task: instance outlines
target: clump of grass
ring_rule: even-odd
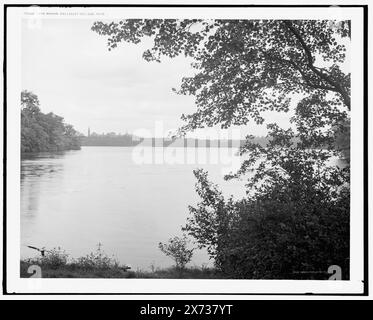
[[[135,272],[136,278],[143,278],[176,279],[218,279],[223,277],[218,273],[216,269],[203,267],[202,268],[196,267],[186,267],[182,269],[174,266],[173,267],[161,269],[158,269],[154,271],[145,271],[139,270]]]
[[[39,265],[41,266],[42,265],[48,268],[55,270],[64,266],[68,263],[68,257],[69,255],[64,250],[59,247],[50,250],[46,250],[44,256],[31,258],[24,260],[29,264]]]
[[[21,261],[21,277],[28,277],[30,276],[27,271],[30,265],[37,265],[41,267],[43,277],[50,278],[114,278],[112,277],[120,278],[133,277],[135,276],[126,271],[127,269],[126,265],[121,265],[114,256],[110,256],[103,251],[102,244],[99,243],[97,247],[96,251],[90,253],[85,256],[74,259],[69,259],[69,255],[59,247],[44,251],[45,255],[40,257],[25,259]]]
[[[122,267],[114,256],[110,257],[102,250],[102,245],[103,244],[99,243],[95,252],[91,252],[91,253],[83,257],[78,258],[73,260],[71,264],[75,265],[81,268],[91,270],[100,270],[117,269]]]

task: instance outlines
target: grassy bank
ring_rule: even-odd
[[[192,267],[181,270],[174,267],[159,269],[152,271],[141,271],[125,270],[119,267],[103,268],[87,268],[73,263],[70,263],[54,268],[49,265],[36,264],[41,267],[42,274],[42,278],[135,278],[184,279],[212,279],[221,278],[217,272],[213,269]],[[28,273],[28,268],[34,264],[29,261],[21,260],[20,273],[21,278],[29,278],[32,274]]]
[[[211,279],[222,278],[215,269],[203,267],[202,268],[192,267],[182,269],[174,267],[166,268],[152,268],[152,271],[134,270],[129,270],[126,265],[122,265],[114,258],[107,255],[99,246],[97,250],[85,256],[74,259],[69,258],[69,255],[59,248],[55,248],[51,250],[45,251],[45,255],[34,258],[24,259],[20,261],[20,277],[25,279],[33,275],[28,272],[29,266],[38,265],[41,269],[41,277],[44,278],[154,278],[185,279]]]

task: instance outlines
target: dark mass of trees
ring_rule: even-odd
[[[27,91],[22,91],[21,96],[21,153],[36,152],[50,152],[68,150],[80,150],[80,134],[74,129],[72,125],[64,123],[63,118],[52,113],[46,114],[40,111],[38,97],[34,93]]]
[[[288,112],[292,101],[297,101],[292,122],[295,129],[282,129],[275,123],[268,122],[268,141],[266,147],[256,143],[249,137],[240,152],[249,156],[239,170],[228,175],[227,179],[239,178],[247,179],[247,196],[241,200],[225,199],[218,187],[209,181],[207,173],[200,170],[195,171],[197,191],[201,199],[197,206],[190,206],[190,216],[184,228],[194,238],[201,248],[206,248],[220,271],[228,277],[239,278],[283,278],[315,277],[320,270],[326,271],[330,265],[340,265],[344,279],[349,279],[349,219],[350,173],[348,160],[341,166],[331,162],[336,157],[349,158],[350,88],[350,73],[343,71],[342,65],[345,60],[346,44],[350,43],[350,21],[304,20],[218,20],[132,19],[112,23],[95,22],[91,30],[108,37],[108,49],[116,48],[120,42],[139,43],[146,37],[153,39],[153,46],[142,55],[146,60],[160,62],[162,56],[173,57],[181,54],[193,58],[194,75],[183,79],[177,93],[195,96],[196,109],[194,113],[182,116],[186,123],[180,130],[181,134],[197,128],[220,125],[223,129],[233,125],[247,125],[251,120],[262,125],[266,120],[262,113],[267,111]]]

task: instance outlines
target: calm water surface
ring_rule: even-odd
[[[133,148],[119,147],[84,147],[78,151],[70,151],[58,154],[34,154],[21,161],[21,257],[31,257],[37,253],[25,245],[50,248],[62,247],[73,257],[83,256],[96,249],[98,243],[102,243],[104,251],[115,256],[120,262],[130,264],[133,269],[148,269],[152,264],[156,267],[166,267],[172,265],[172,261],[158,249],[158,241],[165,241],[172,236],[180,234],[180,226],[185,224],[188,213],[187,205],[197,204],[198,198],[194,186],[196,181],[192,170],[198,167],[208,169],[211,180],[221,185],[225,194],[240,197],[244,195],[243,181],[224,182],[223,178],[224,170],[229,169],[229,155],[234,152],[231,148],[225,150],[225,164],[171,164],[167,163],[151,164],[139,164],[134,161]],[[205,263],[211,264],[205,251],[197,251],[191,263],[199,266]],[[155,148],[155,154],[162,154],[162,149]],[[197,152],[206,152],[208,160],[210,152],[206,149]]]

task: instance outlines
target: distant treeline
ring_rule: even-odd
[[[244,143],[244,140],[228,140],[224,139],[220,140],[214,139],[204,139],[182,138],[173,139],[165,138],[142,138],[128,134],[117,134],[113,133],[103,134],[99,134],[93,133],[92,135],[80,137],[82,146],[135,146],[140,144],[143,146],[159,147],[161,146],[166,147],[170,146],[175,147],[225,147],[238,147]],[[263,146],[267,145],[268,139],[265,137],[254,137],[252,142],[258,143]]]
[[[31,92],[23,91],[21,94],[21,153],[36,152],[48,152],[68,150],[80,150],[80,140],[78,132],[74,129],[72,125],[65,124],[63,118],[52,113],[45,114],[40,111],[38,97]]]

